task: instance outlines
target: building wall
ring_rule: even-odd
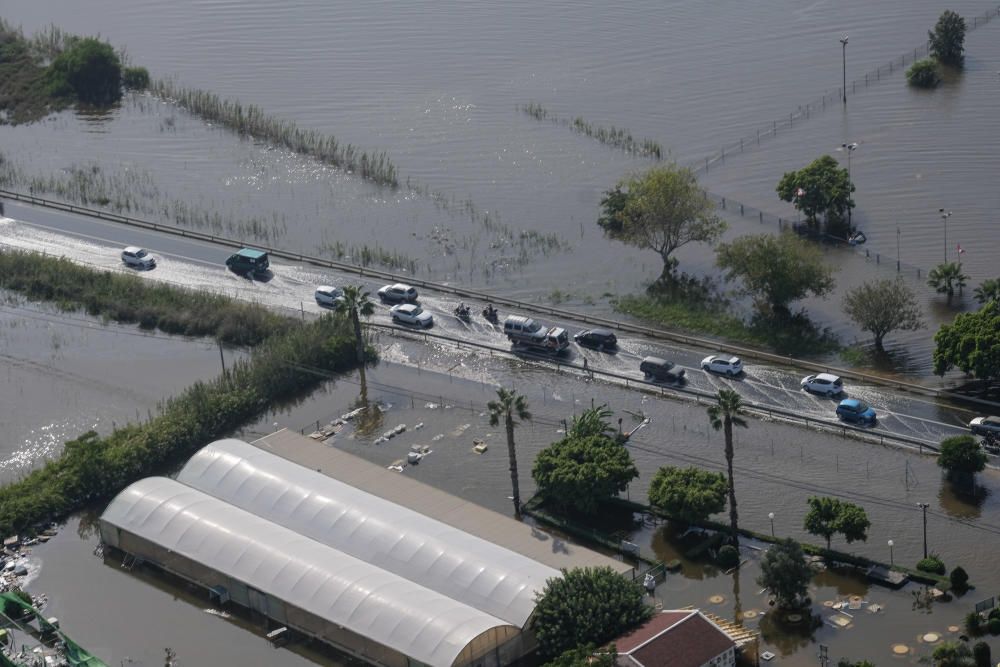
[[[722,653],[703,665],[701,667],[735,667],[736,662],[735,647],[731,647],[726,651]]]

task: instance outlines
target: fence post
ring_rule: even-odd
[[[763,223],[763,212],[761,211],[759,211],[759,215],[760,223]]]
[[[744,206],[741,202],[740,206],[740,210],[741,218],[744,214]]]

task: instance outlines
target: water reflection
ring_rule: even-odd
[[[986,487],[975,484],[974,479],[958,479],[954,480],[944,479],[939,488],[938,496],[939,506],[951,517],[962,519],[977,519],[981,517],[983,507],[991,492]]]

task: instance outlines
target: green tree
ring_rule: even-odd
[[[1000,301],[1000,278],[985,279],[974,291],[974,297],[979,304],[983,305],[991,301]]]
[[[614,644],[604,650],[599,651],[592,643],[578,648],[568,650],[546,664],[542,667],[615,667],[618,653]]]
[[[874,663],[868,660],[852,661],[843,658],[838,661],[838,667],[875,667]]]
[[[947,301],[950,305],[957,286],[960,295],[968,280],[968,276],[962,273],[962,266],[960,262],[947,262],[935,266],[928,274],[928,279],[927,284],[936,290],[939,294],[947,294]]]
[[[521,508],[514,431],[516,424],[532,419],[526,399],[512,389],[510,390],[500,387],[497,391],[498,400],[488,402],[489,421],[490,425],[496,427],[502,420],[505,427],[508,450],[509,466],[511,478],[514,508],[516,518],[521,519]]]
[[[601,416],[611,414],[602,406],[585,411],[579,419],[574,418],[574,423],[563,439],[552,444],[540,452],[531,471],[540,493],[549,502],[564,510],[573,510],[584,513],[596,512],[601,501],[623,492],[630,481],[638,477],[638,472],[627,449],[615,438],[608,434],[614,430]]]
[[[664,264],[661,279],[668,277],[677,262],[671,255],[675,250],[691,242],[714,243],[720,236],[727,225],[714,213],[715,206],[698,184],[694,173],[689,169],[670,164],[653,168],[644,173],[627,177],[606,193],[601,203],[602,211],[597,223],[610,238],[644,250],[653,250],[659,254]]]
[[[941,15],[933,31],[928,32],[930,48],[930,54],[940,63],[961,68],[964,64],[964,42],[966,30],[965,19],[955,12],[947,9]]]
[[[336,301],[334,307],[336,312],[347,315],[352,326],[355,340],[356,359],[359,365],[362,394],[366,394],[365,343],[361,323],[361,318],[368,318],[374,314],[375,306],[370,299],[370,293],[364,290],[362,286],[356,286],[348,285],[343,288],[343,299]]]
[[[855,206],[852,195],[855,189],[849,178],[848,170],[840,167],[837,161],[829,155],[824,155],[798,171],[786,172],[777,185],[776,190],[780,199],[789,202],[804,215],[809,226],[813,228],[818,228],[818,216],[823,215],[828,233],[834,227],[843,222],[849,209]]]
[[[965,643],[958,641],[950,640],[942,643],[934,648],[931,658],[935,667],[974,667],[974,661],[972,656],[972,652]]]
[[[47,73],[51,93],[57,96],[72,96],[84,102],[103,105],[115,102],[121,97],[121,64],[118,55],[110,45],[95,38],[85,38],[76,40],[53,60]]]
[[[979,311],[959,314],[951,324],[942,325],[934,337],[935,347],[933,354],[934,373],[942,375],[955,366],[965,373],[970,373],[985,383],[985,389],[1000,376],[1000,302],[992,301],[983,306]]]
[[[698,522],[722,511],[725,507],[728,488],[726,477],[722,474],[699,469],[695,467],[682,468],[665,465],[658,470],[651,483],[649,493],[650,504],[666,513],[671,518],[686,522]]]
[[[647,620],[652,615],[652,608],[644,604],[642,587],[608,567],[587,567],[561,571],[563,576],[550,578],[539,595],[532,624],[543,657],[552,658],[570,650],[589,645],[602,645]]]
[[[834,287],[833,270],[823,259],[821,251],[789,232],[776,235],[766,234],[742,237],[718,246],[716,264],[723,270],[727,281],[739,279],[743,282],[742,292],[752,295],[757,309],[764,314],[788,315],[790,302],[804,298],[810,294],[821,297],[830,292]]]
[[[938,465],[945,470],[950,478],[957,481],[972,481],[975,474],[984,470],[987,462],[987,456],[973,436],[969,435],[960,435],[947,438],[942,441],[940,447],[940,453],[937,460]]]
[[[771,546],[765,553],[761,561],[761,573],[757,580],[759,585],[768,589],[774,597],[777,606],[782,609],[798,608],[806,594],[812,573],[806,561],[800,544],[788,538]]]
[[[843,300],[843,310],[862,330],[873,333],[875,346],[878,351],[883,351],[883,340],[886,335],[896,330],[909,331],[917,330],[923,327],[922,310],[913,291],[903,283],[901,278],[870,281],[848,291]]]
[[[734,450],[733,443],[733,426],[747,428],[747,423],[739,416],[743,413],[741,398],[736,391],[729,389],[720,389],[717,394],[717,404],[707,407],[707,412],[712,428],[717,431],[721,429],[724,435],[725,449],[725,456],[727,464],[729,505],[730,511],[730,540],[733,545],[738,545],[739,541],[737,503],[736,499],[733,469]]]
[[[920,88],[935,88],[940,82],[940,78],[937,71],[938,65],[933,59],[927,58],[916,61],[907,69],[906,74],[907,81],[909,85]]]
[[[808,502],[810,508],[804,520],[804,527],[809,533],[825,537],[827,550],[831,549],[831,539],[834,534],[841,533],[849,544],[857,540],[867,541],[867,530],[871,525],[864,510],[860,506],[829,497],[809,497]]]

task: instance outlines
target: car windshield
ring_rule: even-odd
[[[858,412],[865,412],[870,409],[869,408],[868,404],[862,401],[859,401],[854,409]]]
[[[525,331],[532,333],[539,331],[541,327],[538,323],[532,320],[525,326]]]
[[[139,249],[134,253],[137,258],[142,258],[146,257],[147,253],[144,249]]]

